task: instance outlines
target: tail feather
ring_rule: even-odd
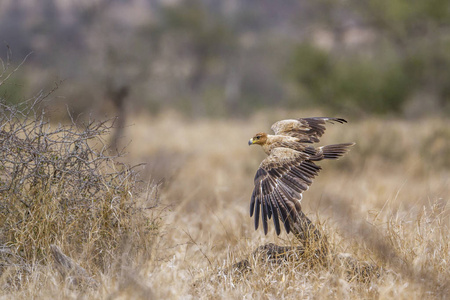
[[[323,153],[323,158],[326,159],[337,159],[341,157],[348,152],[353,145],[355,145],[355,143],[343,143],[341,144],[337,144],[324,146],[320,147]]]

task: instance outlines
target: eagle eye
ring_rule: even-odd
[[[256,135],[256,139],[260,139],[261,136],[258,135],[257,137]]]

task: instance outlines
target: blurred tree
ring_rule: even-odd
[[[329,108],[339,110],[345,109],[349,112],[357,113],[363,111],[374,113],[399,113],[404,102],[409,94],[412,79],[402,70],[403,66],[396,61],[392,62],[388,60],[374,62],[355,57],[338,59],[332,55],[309,44],[303,44],[298,46],[289,65],[291,77],[297,85],[301,87],[308,98],[316,103]]]
[[[113,149],[120,149],[119,141],[122,136],[124,127],[127,123],[127,114],[138,101],[132,96],[137,87],[148,79],[153,57],[151,51],[153,47],[154,40],[148,36],[148,31],[140,30],[147,23],[124,23],[115,10],[121,1],[117,0],[98,0],[96,4],[79,9],[79,17],[86,33],[86,43],[90,53],[86,68],[91,72],[89,81],[82,84],[89,87],[93,101],[87,104],[97,103],[97,109],[103,112],[113,110],[116,118],[115,131],[110,142]]]
[[[187,61],[190,68],[187,77],[187,88],[188,98],[190,102],[190,110],[193,115],[201,115],[205,114],[205,101],[201,98],[204,91],[204,85],[208,78],[213,77],[216,70],[235,52],[235,38],[231,30],[222,19],[220,15],[209,12],[203,3],[197,0],[187,0],[176,6],[166,7],[163,11],[163,21],[161,25],[166,34],[173,37],[174,46],[179,49],[179,53]],[[234,105],[233,100],[230,100],[230,106]]]
[[[450,42],[447,37],[450,29],[450,2],[445,0],[419,1],[395,0],[366,0],[336,1],[322,0],[314,4],[325,12],[316,20],[319,24],[325,24],[327,28],[331,28],[333,39],[333,47],[328,51],[320,50],[311,42],[306,40],[294,50],[288,72],[301,92],[312,101],[335,109],[352,108],[356,111],[365,111],[369,113],[400,113],[404,108],[406,103],[413,95],[424,91],[436,98],[440,108],[450,110],[450,53]],[[353,34],[348,30],[356,27],[371,32],[376,36],[367,51],[360,47],[352,50],[346,43],[346,35]]]
[[[313,105],[329,106],[335,109],[349,108],[370,113],[401,112],[409,105],[408,99],[422,99],[417,95],[428,94],[439,110],[450,109],[450,42],[447,35],[450,30],[449,0],[320,0],[314,1],[228,0],[186,0],[182,1],[112,0],[80,1],[44,0],[40,2],[0,0],[0,37],[13,47],[16,57],[23,57],[33,50],[34,54],[29,61],[32,65],[24,74],[23,84],[33,90],[58,78],[64,78],[67,84],[59,90],[76,113],[91,110],[101,112],[114,110],[121,113],[132,105],[145,106],[155,112],[160,108],[173,108],[191,116],[210,115],[243,115],[260,108],[286,105],[304,96]],[[292,90],[280,73],[288,60],[289,74],[300,94],[287,99]],[[112,100],[125,86],[130,94],[122,100],[125,104],[116,106]],[[366,33],[371,37],[364,41]]]
[[[369,26],[387,41],[395,47],[397,54],[397,59],[403,67],[402,71],[410,77],[415,86],[415,90],[421,89],[435,96],[441,109],[447,109],[450,113],[450,96],[448,92],[450,88],[450,62],[448,33],[450,29],[450,2],[446,0],[414,1],[400,0],[371,0],[359,1],[353,0],[352,4],[364,18]]]

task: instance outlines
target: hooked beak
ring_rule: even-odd
[[[253,144],[253,138],[251,138],[248,142],[248,144],[249,146]]]

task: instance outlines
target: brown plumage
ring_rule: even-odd
[[[310,144],[318,142],[325,131],[326,122],[331,123],[347,123],[345,119],[316,117],[285,120],[274,123],[271,128],[276,135],[269,135],[265,133],[258,133],[249,141],[249,145],[257,144],[261,146],[268,157],[262,161],[256,173],[254,180],[255,187],[252,194],[250,208],[250,216],[255,215],[255,229],[259,228],[259,219],[261,214],[264,231],[267,235],[268,227],[267,219],[273,218],[276,234],[280,235],[280,220],[288,234],[291,230],[291,223],[295,218],[296,214],[301,211],[302,192],[307,190],[322,168],[314,163],[324,159],[337,159],[345,154],[354,143],[335,144],[316,148]]]

